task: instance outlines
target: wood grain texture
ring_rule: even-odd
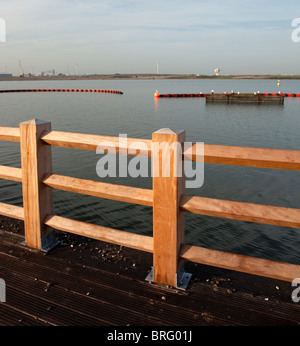
[[[157,150],[153,152],[152,161],[153,159],[153,227],[154,249],[153,257],[154,267],[154,281],[161,284],[169,285],[175,287],[177,286],[176,274],[180,263],[178,255],[180,247],[184,242],[184,214],[179,207],[179,202],[185,188],[185,182],[184,175],[174,170],[178,163],[183,173],[182,148],[182,144],[185,139],[185,131],[179,130],[162,129],[153,133],[152,137],[152,141],[158,145]],[[165,171],[163,165],[169,165],[169,172]],[[179,143],[180,147],[176,144]]]
[[[211,266],[223,268],[247,273],[291,282],[295,278],[300,277],[300,266],[292,264],[275,261],[226,252],[188,245],[182,245],[179,256],[186,260]]]
[[[22,170],[23,169],[19,168],[4,166],[0,165],[0,179],[5,179],[20,182],[22,182]]]
[[[114,149],[117,154],[120,149],[124,153],[131,155],[151,156],[151,140],[142,139],[126,138],[126,141],[117,137],[85,134],[55,131],[48,131],[43,134],[42,139],[45,143],[56,146],[79,149],[86,150],[96,151],[97,149],[101,149],[105,150]]]
[[[235,165],[255,167],[295,170],[300,170],[300,151],[296,150],[273,149],[261,148],[244,147],[220,145],[204,144],[205,162],[209,163]],[[41,137],[43,141],[54,146],[58,146],[95,151],[101,142],[111,143],[113,148],[117,148],[117,153],[119,146],[119,137],[115,137],[75,133],[56,131],[45,131]],[[151,156],[152,150],[151,140],[128,138],[126,148],[120,148],[127,149],[131,146],[131,150],[126,152],[130,155],[136,155]],[[4,127],[0,127],[0,140],[15,141],[20,142],[20,132],[18,128]],[[203,161],[202,155],[197,155],[197,147],[198,143],[193,143],[192,147],[187,149],[183,154],[185,159],[189,159],[195,161]]]
[[[43,179],[43,183],[48,186],[56,189],[98,197],[130,203],[134,203],[139,205],[152,206],[153,204],[153,195],[152,190],[132,187],[88,180],[70,177],[54,174],[46,174]]]
[[[153,252],[153,238],[151,237],[118,230],[105,227],[84,222],[74,220],[55,215],[48,215],[45,220],[45,224],[55,229],[91,238],[124,246],[136,249],[147,252]]]
[[[0,140],[12,141],[16,142],[20,142],[20,132],[19,128],[5,127],[0,127]]]
[[[24,209],[21,207],[8,204],[4,203],[0,203],[0,215],[24,221]]]
[[[204,144],[204,162],[207,163],[223,164],[243,166],[279,169],[300,170],[300,150],[269,149],[261,148],[243,147],[219,145]],[[193,143],[193,145],[184,152],[184,158],[196,161],[203,161],[203,155],[197,155],[197,152],[201,153],[200,147],[197,151],[197,146],[201,144]]]
[[[230,201],[194,196],[183,195],[180,204],[180,208],[184,211],[202,215],[233,219],[259,223],[268,224],[287,227],[300,228],[300,209],[288,208],[265,205],[240,202]]]
[[[33,248],[41,249],[41,237],[47,233],[48,229],[44,224],[44,219],[47,214],[53,214],[53,204],[52,189],[42,184],[42,179],[45,174],[52,172],[51,146],[44,143],[39,139],[43,132],[51,129],[51,123],[34,119],[20,124],[21,154],[22,176],[23,206],[24,204],[24,218],[26,245]]]

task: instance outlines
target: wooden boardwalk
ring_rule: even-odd
[[[183,292],[147,282],[144,279],[152,264],[151,254],[72,235],[67,237],[64,233],[57,234],[62,241],[60,245],[47,254],[24,247],[21,243],[25,236],[20,232],[9,232],[7,227],[0,225],[0,278],[4,279],[6,284],[6,302],[0,303],[0,326],[161,326],[277,326],[300,325],[300,303],[294,303],[291,299],[292,288],[290,283],[191,263],[187,263],[187,269],[193,276],[187,291]]]

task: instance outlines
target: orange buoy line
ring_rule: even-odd
[[[189,97],[207,97],[205,96],[209,94],[202,93],[196,94],[195,93],[189,94],[160,94],[157,90],[154,94],[154,97],[157,98],[170,98]],[[256,93],[258,94],[266,96],[269,95],[275,96],[276,95],[280,95],[286,97],[300,97],[300,93]],[[238,95],[238,93],[212,93],[210,94],[221,95],[230,95],[234,94]],[[240,95],[242,96],[243,94],[241,93]]]
[[[187,97],[206,97],[206,94],[201,93],[197,94],[196,93],[186,94],[160,94],[156,91],[154,95],[155,98],[166,98]]]
[[[281,95],[285,97],[300,97],[300,93],[262,93],[262,95]]]
[[[89,92],[108,93],[119,94],[123,94],[123,92],[122,91],[112,90],[92,89],[12,89],[10,90],[0,90],[0,93],[5,93],[24,92]]]

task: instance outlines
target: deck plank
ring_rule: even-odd
[[[59,246],[46,255],[36,250],[29,249],[20,244],[24,235],[5,231],[0,231],[0,277],[6,281],[7,303],[0,303],[0,325],[46,325],[69,326],[83,325],[114,326],[234,326],[300,325],[300,305],[291,301],[292,288],[289,283],[191,263],[186,266],[193,274],[193,279],[187,291],[182,292],[162,286],[148,283],[144,279],[152,264],[150,255],[133,249],[126,253],[126,248],[122,249],[129,259],[124,263],[113,263],[97,261],[94,249],[105,245],[95,240],[85,252],[80,250],[81,246]],[[134,267],[129,256],[139,256],[140,261]]]

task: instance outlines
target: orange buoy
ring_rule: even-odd
[[[20,92],[97,92],[108,93],[123,94],[123,92],[122,91],[110,90],[89,89],[19,89],[5,90],[1,90],[0,88],[0,93]]]
[[[155,94],[154,92],[154,97],[156,98],[160,97],[160,95],[158,91],[156,90]]]

